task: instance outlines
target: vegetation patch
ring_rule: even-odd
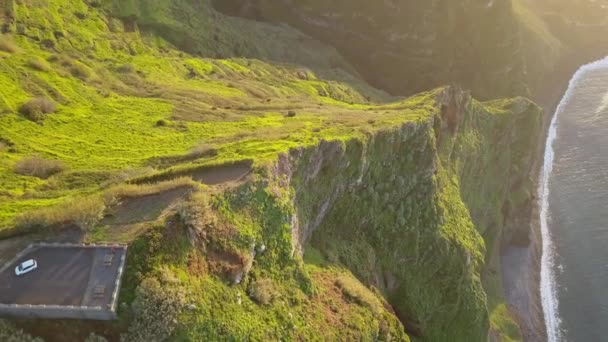
[[[39,97],[30,100],[25,103],[20,107],[19,112],[27,118],[35,122],[42,122],[44,119],[46,114],[55,113],[56,107],[55,103],[51,100],[47,98],[43,97]]]
[[[35,56],[28,60],[28,66],[35,70],[39,71],[43,71],[45,72],[50,70],[51,68],[50,64],[45,60],[40,57]]]
[[[177,321],[184,305],[184,293],[180,291],[179,281],[175,279],[164,279],[162,283],[156,277],[150,277],[143,280],[137,289],[135,299],[131,307],[133,320],[130,326],[127,334],[122,337],[123,340],[137,342],[160,341],[165,340],[171,336],[173,331],[177,326]]]
[[[74,61],[71,66],[70,71],[73,76],[85,81],[92,77],[93,73],[93,71],[87,66],[80,62],[78,62]]]
[[[17,45],[12,39],[12,38],[6,35],[1,35],[0,33],[0,51],[3,51],[9,53],[15,53],[19,51],[19,47]]]
[[[63,162],[56,160],[46,159],[39,156],[33,156],[31,157],[26,157],[21,159],[15,164],[14,168],[14,172],[21,175],[29,176],[44,179],[61,172],[65,170]]]
[[[90,196],[86,197],[73,199],[56,206],[43,208],[24,213],[19,215],[16,220],[16,226],[22,231],[31,231],[35,229],[66,226],[66,225],[73,224],[86,231],[92,229],[103,217],[106,206],[104,200],[99,196]]]
[[[104,192],[106,203],[111,203],[119,199],[140,197],[159,194],[171,190],[182,187],[190,187],[195,188],[200,185],[187,177],[181,177],[170,180],[157,183],[143,184],[123,184],[112,187]]]
[[[136,71],[136,67],[131,63],[126,63],[116,68],[116,71],[120,73],[127,74],[133,73]]]
[[[213,146],[206,144],[200,144],[192,148],[188,153],[181,155],[175,155],[159,157],[156,157],[149,160],[149,165],[164,168],[176,165],[177,164],[184,163],[207,157],[215,157],[218,153],[217,149]]]
[[[43,342],[43,339],[34,337],[11,325],[11,323],[1,318],[0,323],[0,340],[4,341],[15,342]]]
[[[373,313],[378,315],[381,314],[384,309],[381,302],[375,297],[371,291],[364,286],[352,276],[341,276],[336,279],[336,285],[342,290],[344,294],[349,300],[353,300],[359,304],[367,307],[372,310]]]
[[[511,313],[504,303],[495,308],[491,315],[491,320],[493,333],[499,335],[501,340],[506,342],[517,341],[522,341],[522,336],[519,327],[516,322],[516,321]]]
[[[248,292],[252,299],[261,305],[269,305],[275,300],[278,295],[271,279],[265,278],[264,279],[256,280],[251,283]]]

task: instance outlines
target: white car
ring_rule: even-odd
[[[28,273],[36,269],[37,268],[37,264],[36,260],[32,259],[23,262],[15,268],[15,274],[18,276]]]

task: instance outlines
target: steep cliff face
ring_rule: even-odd
[[[506,217],[505,206],[517,206],[531,198],[530,185],[527,179],[533,151],[527,147],[535,140],[540,128],[540,110],[528,101],[519,99],[485,107],[469,98],[466,94],[447,92],[440,96],[437,113],[424,120],[370,136],[368,140],[339,143],[323,143],[313,150],[292,151],[289,158],[294,166],[283,171],[282,178],[290,180],[294,190],[295,217],[292,221],[297,252],[311,247],[322,252],[330,262],[348,267],[363,283],[379,289],[395,308],[408,333],[431,341],[482,341],[487,337],[489,324],[488,303],[480,279],[486,253],[493,253],[493,238],[510,232],[502,227]]]
[[[531,199],[530,184],[527,180],[533,152],[529,147],[539,134],[541,117],[539,108],[523,99],[483,104],[470,99],[469,95],[451,89],[427,95],[417,106],[422,106],[429,115],[352,139],[321,142],[313,146],[292,149],[260,171],[258,179],[238,190],[221,195],[214,207],[220,220],[239,227],[232,254],[247,255],[250,241],[262,241],[269,251],[257,258],[251,270],[248,262],[236,263],[235,267],[251,271],[244,278],[244,284],[254,283],[262,277],[269,277],[282,286],[280,291],[282,298],[291,298],[294,287],[305,293],[328,293],[328,283],[319,281],[319,271],[333,284],[341,284],[334,270],[352,272],[363,285],[383,297],[390,312],[394,310],[409,336],[426,341],[486,341],[491,327],[495,335],[518,339],[500,330],[505,322],[490,318],[499,307],[500,299],[492,280],[486,261],[496,251],[494,243],[498,237],[512,232],[504,222],[509,213],[505,206],[518,206]],[[379,328],[370,332],[357,324],[341,332],[363,336],[395,337],[398,331]],[[289,309],[299,318],[307,317],[299,303]],[[384,315],[379,327],[385,326],[391,316]],[[292,331],[289,336],[306,336]],[[213,324],[224,325],[220,319]],[[505,319],[514,324],[507,314]]]
[[[400,94],[417,92],[444,84],[456,82],[472,90],[476,97],[491,98],[503,96],[524,95],[528,91],[526,83],[535,80],[539,72],[545,72],[554,62],[557,47],[551,36],[542,36],[540,30],[530,30],[528,25],[533,16],[522,17],[520,12],[515,12],[511,0],[489,1],[388,1],[380,2],[358,1],[267,1],[232,0],[215,2],[218,8],[228,13],[277,22],[285,22],[335,47],[353,63],[369,82],[378,87]]]
[[[214,290],[200,292],[195,285],[188,289],[202,312],[210,312],[203,326],[201,320],[181,319],[178,331],[193,339],[219,336],[298,339],[305,338],[408,340],[408,336],[419,341],[486,341],[489,335],[519,340],[516,324],[505,309],[496,283],[500,282],[492,260],[497,250],[495,243],[501,237],[511,235],[515,226],[508,223],[509,207],[518,208],[532,199],[532,183],[528,180],[534,149],[528,148],[540,135],[541,111],[537,106],[522,98],[481,104],[465,93],[451,89],[420,95],[402,108],[407,111],[414,109],[427,113],[414,120],[405,119],[390,126],[347,139],[321,141],[312,145],[293,148],[256,168],[255,177],[236,188],[213,194],[203,201],[195,201],[182,217],[203,269],[239,284],[231,288],[212,278],[203,279],[204,286]],[[242,307],[225,301],[242,287],[255,301],[258,283],[272,282],[272,299],[261,309],[252,310],[249,304]],[[222,314],[218,305],[226,306],[231,315]],[[256,322],[262,322],[273,329],[260,329]],[[331,321],[335,326],[324,328]]]

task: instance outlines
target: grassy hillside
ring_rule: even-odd
[[[539,78],[552,70],[560,56],[559,41],[545,28],[541,19],[520,0],[504,1],[417,2],[413,1],[374,3],[367,1],[335,1],[331,3],[313,0],[293,2],[289,1],[265,1],[227,0],[215,2],[218,8],[228,13],[262,19],[278,23],[285,22],[335,47],[348,58],[370,83],[396,94],[411,94],[442,85],[456,83],[470,89],[476,97],[484,99],[520,95],[526,96],[539,85]]]
[[[118,1],[1,0],[4,33],[0,41],[0,236],[50,232],[76,226],[83,231],[85,242],[117,241],[131,244],[120,302],[120,321],[104,324],[56,321],[18,322],[19,327],[37,336],[84,340],[92,331],[111,340],[141,341],[150,340],[367,340],[484,341],[490,328],[503,336],[516,339],[517,332],[501,297],[500,279],[484,265],[496,254],[496,240],[512,228],[504,225],[504,206],[519,207],[531,199],[527,180],[532,150],[528,148],[539,133],[540,110],[523,99],[479,103],[455,88],[443,88],[397,99],[367,85],[335,50],[291,28],[224,16],[213,9],[209,1]]]
[[[96,191],[102,183],[110,184],[140,174],[155,172],[150,169],[162,157],[185,155],[197,149],[212,149],[217,152],[213,158],[190,158],[190,166],[266,156],[288,147],[310,143],[325,136],[349,135],[348,128],[368,120],[354,115],[369,108],[368,100],[383,100],[386,96],[358,81],[354,86],[370,90],[364,95],[348,83],[319,78],[304,66],[278,66],[257,60],[231,59],[197,59],[176,50],[158,36],[125,31],[123,22],[81,2],[42,2],[29,5],[14,5],[16,34],[2,36],[2,41],[13,48],[0,51],[1,65],[0,83],[2,88],[0,99],[2,149],[0,179],[4,204],[0,212],[0,226],[6,228],[11,225],[16,214],[25,210],[57,203],[68,197]],[[61,160],[63,172],[47,179],[15,174],[15,163],[35,155],[51,160]],[[57,109],[37,122],[19,112],[28,101],[39,98],[48,99]],[[394,119],[399,114],[389,111],[377,124]],[[285,118],[288,110],[297,111],[297,119]],[[327,107],[336,107],[342,112],[320,116],[330,111]],[[335,74],[347,74],[336,69]]]

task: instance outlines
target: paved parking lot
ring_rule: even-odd
[[[126,252],[124,248],[115,249],[108,247],[36,247],[27,254],[12,262],[8,267],[0,273],[0,304],[10,304],[96,306],[102,306],[106,307],[111,304],[112,296],[117,279],[122,255]],[[36,259],[39,268],[29,273],[21,276],[16,276],[14,270],[17,265],[28,259]],[[95,287],[106,287],[103,295],[95,294]],[[107,265],[104,261],[109,254],[113,254],[111,264]]]

